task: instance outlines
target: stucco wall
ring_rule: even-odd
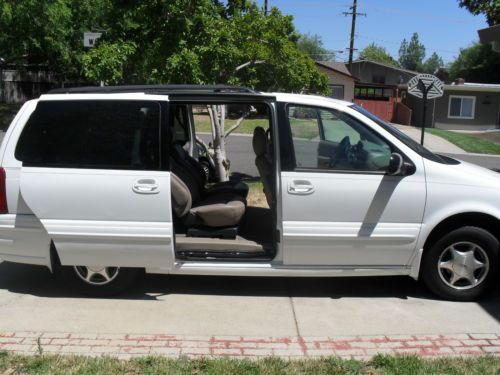
[[[437,99],[434,118],[435,127],[446,129],[465,130],[474,129],[481,130],[495,128],[499,128],[500,93],[470,92],[446,90],[442,98]],[[474,119],[466,119],[448,118],[449,105],[450,95],[468,96],[472,96],[476,98],[474,114]]]
[[[427,126],[433,126],[437,128],[456,130],[485,130],[495,128],[499,128],[500,93],[492,93],[452,90],[445,90],[444,94],[442,97],[428,101],[427,116]],[[474,119],[470,119],[448,118],[449,105],[450,95],[467,96],[472,96],[476,98],[474,114]],[[408,95],[407,100],[407,105],[413,109],[412,125],[421,127],[423,106],[421,99]]]
[[[336,72],[329,69],[318,66],[320,72],[327,74],[329,78],[329,84],[338,85],[344,85],[344,100],[352,102],[354,99],[354,80],[346,76]]]

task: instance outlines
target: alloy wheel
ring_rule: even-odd
[[[103,267],[95,266],[91,267],[85,266],[75,266],[74,269],[75,273],[85,282],[91,285],[98,286],[106,285],[110,283],[118,276],[120,268],[118,267]]]
[[[439,257],[437,266],[439,275],[442,281],[450,287],[459,290],[470,289],[475,287],[483,282],[488,274],[489,270],[489,260],[487,254],[479,245],[469,242],[464,242],[455,243],[446,248]]]

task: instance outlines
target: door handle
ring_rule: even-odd
[[[139,194],[158,194],[160,190],[159,191],[159,186],[155,179],[139,179],[134,182],[132,187],[133,191]]]
[[[310,181],[302,180],[294,180],[294,181],[288,184],[288,193],[298,195],[308,195],[313,193],[315,189],[314,188],[314,187]]]

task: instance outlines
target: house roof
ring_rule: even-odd
[[[354,64],[369,63],[385,67],[391,69],[403,72],[412,75],[418,75],[419,73],[415,71],[410,70],[398,67],[388,64],[376,61],[368,60],[369,59],[364,59],[362,60],[357,60],[352,62],[353,66]]]
[[[480,42],[484,44],[489,43],[496,42],[500,41],[500,24],[498,24],[490,27],[478,30],[478,34],[480,39]]]
[[[494,84],[474,83],[467,82],[463,84],[456,84],[444,85],[445,90],[455,91],[474,92],[496,92],[500,93],[500,84]]]
[[[360,80],[351,74],[344,63],[343,62],[335,61],[316,61],[315,63],[321,67],[329,69],[346,76],[354,80]]]
[[[444,91],[450,91],[471,92],[485,92],[500,93],[500,84],[493,84],[475,83],[471,83],[467,82],[463,84],[444,84]],[[401,84],[397,86],[399,89],[406,90],[408,86],[407,84]]]

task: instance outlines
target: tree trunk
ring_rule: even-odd
[[[214,159],[216,170],[217,177],[220,182],[228,180],[226,165],[225,138],[224,134],[225,106],[223,105],[213,105],[209,107],[209,111],[213,126],[214,134]]]

